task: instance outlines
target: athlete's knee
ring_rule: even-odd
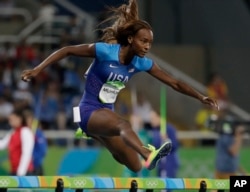
[[[121,119],[117,124],[118,129],[119,127],[120,133],[121,134],[123,134],[129,131],[133,131],[132,130],[131,124],[127,121],[123,119]]]

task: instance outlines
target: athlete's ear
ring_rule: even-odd
[[[128,42],[130,45],[133,41],[133,37],[132,36],[128,36]]]

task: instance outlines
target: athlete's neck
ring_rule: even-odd
[[[132,52],[130,46],[121,46],[119,54],[119,62],[124,65],[128,65],[130,64],[132,60],[135,55],[133,51]]]

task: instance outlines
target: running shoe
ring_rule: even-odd
[[[75,131],[75,137],[79,139],[81,138],[86,139],[91,139],[91,137],[88,137],[85,132],[84,133],[80,127]]]
[[[151,151],[151,152],[147,160],[145,161],[144,166],[149,170],[150,170],[154,169],[157,164],[158,164],[159,160],[165,156],[166,156],[170,153],[172,148],[172,144],[171,140],[167,140],[160,148],[156,150],[155,147],[149,144],[148,145],[147,147],[143,146],[146,148]]]

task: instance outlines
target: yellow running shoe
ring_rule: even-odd
[[[152,152],[151,153],[146,161],[145,160],[144,166],[149,170],[150,170],[154,169],[157,164],[158,164],[159,160],[165,156],[166,156],[170,153],[172,148],[172,144],[171,140],[168,139],[160,148],[156,150],[155,147],[149,144],[148,143],[148,147],[143,146]]]

